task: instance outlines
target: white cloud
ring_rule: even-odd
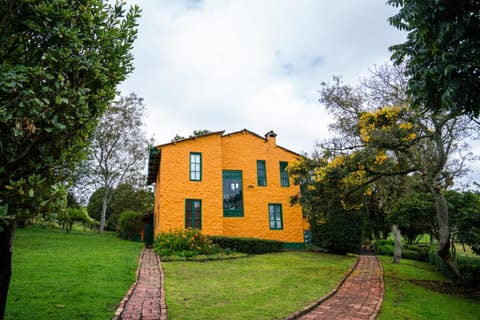
[[[145,99],[147,107],[147,131],[155,136],[157,144],[169,142],[176,134],[187,136],[197,129],[236,131],[246,128],[261,135],[272,129],[278,133],[277,143],[294,151],[312,152],[315,140],[324,140],[328,134],[327,126],[332,120],[318,101],[321,82],[331,80],[333,75],[342,75],[345,82],[355,85],[358,79],[365,76],[374,64],[381,64],[389,60],[388,46],[403,42],[405,35],[389,25],[387,19],[397,11],[378,0],[347,0],[329,1],[307,0],[175,0],[129,0],[131,4],[138,3],[143,11],[134,52],[136,69],[120,88],[124,95],[133,91]],[[476,163],[474,177],[478,176],[479,167]]]
[[[332,75],[343,75],[347,82],[355,81],[375,63],[381,63],[389,59],[388,46],[402,40],[398,33],[385,20],[395,11],[377,0],[363,1],[338,1],[330,2],[311,0],[290,1],[286,0],[198,1],[153,1],[137,1],[143,10],[137,42],[134,49],[136,70],[121,88],[124,94],[134,91],[144,98],[148,108],[147,131],[155,134],[158,143],[168,142],[176,133],[188,135],[195,129],[223,130],[234,131],[247,128],[260,134],[272,129],[279,132],[278,142],[285,141],[292,150],[312,151],[315,139],[324,139],[329,118],[317,100],[321,82],[330,80]]]

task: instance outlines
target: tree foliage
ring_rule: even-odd
[[[142,128],[145,106],[142,99],[132,92],[129,96],[123,97],[109,106],[94,130],[89,149],[89,155],[83,166],[84,174],[80,184],[80,188],[89,186],[102,187],[104,191],[103,196],[99,231],[103,232],[105,226],[108,206],[115,188],[124,182],[134,185],[143,184],[143,172],[149,143]]]
[[[141,232],[143,226],[142,213],[128,210],[123,212],[120,216],[119,221],[118,219],[120,233],[127,239],[132,240]]]
[[[187,138],[191,138],[201,136],[210,133],[211,131],[207,129],[200,129],[198,130],[194,130],[193,133]],[[186,137],[176,134],[172,140],[170,141],[173,142],[174,142],[186,139]]]
[[[97,0],[73,1],[52,0],[28,1],[6,0],[0,2],[0,137],[0,205],[9,210],[6,215],[2,214],[0,221],[4,230],[0,232],[0,319],[3,318],[7,291],[10,277],[11,256],[14,228],[5,222],[28,208],[37,210],[48,203],[51,185],[58,189],[66,179],[69,172],[78,162],[98,119],[114,96],[116,87],[133,68],[131,51],[136,34],[136,21],[139,16],[139,9],[135,6],[126,11],[122,2],[112,5],[105,1]]]
[[[89,198],[87,207],[88,215],[95,219],[95,220],[100,221],[102,213],[103,199],[105,191],[106,190],[102,187],[98,188],[100,189],[95,190]],[[107,207],[106,213],[106,217],[107,221],[108,219],[111,215],[112,209],[111,210],[111,205],[110,203]]]
[[[152,210],[154,201],[153,194],[149,191],[142,188],[138,188],[129,184],[123,183],[113,190],[111,198],[107,205],[106,216],[106,228],[117,231],[119,218],[124,211],[133,211],[145,214]],[[101,187],[92,194],[88,202],[88,214],[93,218],[100,222],[102,211],[105,188]]]
[[[462,192],[456,191],[449,191],[445,194],[448,201],[451,217],[451,223],[452,243],[454,239],[458,243],[469,246],[475,254],[480,255],[480,194],[469,191]]]
[[[480,113],[480,60],[480,0],[474,0],[388,0],[388,4],[399,8],[399,12],[389,19],[390,24],[399,29],[408,32],[407,39],[404,43],[395,45],[389,48],[393,52],[392,59],[397,63],[406,62],[406,72],[409,77],[409,89],[413,106],[424,107],[433,111],[451,111],[456,114],[466,113],[477,118]]]
[[[410,108],[410,98],[405,87],[398,86],[408,83],[401,66],[388,66],[372,69],[372,77],[363,80],[360,86],[355,88],[341,83],[341,79],[335,78],[334,84],[324,84],[321,94],[321,100],[337,120],[331,127],[337,134],[334,138],[319,145],[324,161],[307,173],[317,181],[314,185],[335,182],[331,191],[326,190],[327,198],[335,199],[335,193],[342,197],[341,203],[363,205],[359,200],[362,193],[376,193],[380,202],[376,206],[388,214],[392,212],[396,204],[414,183],[433,196],[438,227],[439,255],[458,274],[449,251],[450,246],[448,206],[444,194],[455,179],[465,173],[465,164],[472,157],[465,142],[466,138],[477,135],[476,127],[467,117],[443,111],[434,112],[424,108]]]
[[[154,198],[153,193],[143,188],[136,188],[129,184],[120,184],[114,191],[110,203],[112,224],[116,225],[120,216],[126,210],[139,212],[143,214],[147,214],[148,212],[153,210],[154,204]]]

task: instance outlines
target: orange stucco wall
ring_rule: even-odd
[[[219,135],[211,135],[201,138],[188,140],[162,147],[160,166],[155,192],[155,234],[172,230],[183,229],[185,225],[185,199],[198,199],[202,201],[202,232],[211,235],[223,235],[223,226],[222,222],[223,216],[221,159],[221,144]],[[198,152],[202,154],[202,181],[191,181],[189,174],[190,152]]]
[[[219,134],[210,135],[166,145],[161,147],[161,158],[155,193],[155,233],[184,228],[185,206],[185,199],[198,199],[202,201],[202,232],[209,235],[219,235],[251,237],[299,243],[303,242],[304,222],[300,206],[289,206],[290,196],[300,191],[290,180],[290,187],[280,187],[280,161],[293,162],[298,155],[276,146],[275,137],[270,137],[268,141],[248,131],[241,132],[223,136]],[[242,170],[244,217],[223,217],[222,170]],[[269,230],[268,203],[282,204],[283,230]],[[200,152],[202,156],[202,181],[190,181],[189,174],[190,152]],[[267,186],[258,186],[256,160],[266,160]]]

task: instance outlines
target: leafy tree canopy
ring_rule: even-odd
[[[201,136],[210,133],[211,131],[207,129],[198,129],[200,130],[195,130],[194,129],[193,134],[189,135],[188,139],[189,138],[191,138]],[[174,142],[185,139],[187,138],[178,134],[176,134],[174,138],[170,141]]]
[[[80,160],[97,121],[115,95],[115,88],[132,70],[133,57],[131,51],[137,33],[136,22],[139,16],[139,8],[135,6],[126,11],[123,3],[98,0],[68,1],[62,0],[1,0],[0,5],[0,172],[0,261],[0,319],[3,319],[11,271],[11,260],[14,232],[12,221],[22,212],[29,208],[36,210],[47,208],[44,212],[48,212],[55,207],[66,207],[65,183],[70,172]]]
[[[38,193],[59,181],[64,181],[70,169],[78,162],[99,117],[104,111],[110,100],[114,98],[116,85],[121,82],[132,69],[132,58],[131,51],[136,34],[136,21],[139,16],[139,7],[132,7],[127,13],[120,2],[113,5],[98,0],[76,1],[25,1],[8,0],[0,2],[1,17],[0,22],[0,117],[0,134],[2,138],[0,149],[0,202],[9,204],[10,212],[15,215],[16,208],[32,206],[36,207],[40,204],[33,201]]]
[[[447,110],[459,114],[466,113],[477,118],[480,113],[480,51],[480,0],[388,0],[388,4],[400,8],[398,13],[389,19],[390,24],[399,29],[408,32],[407,40],[403,43],[389,47],[393,53],[392,58],[396,63],[406,62],[406,72],[409,77],[409,91],[412,97],[413,106],[425,106],[432,111]]]

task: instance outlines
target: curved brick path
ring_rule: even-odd
[[[383,278],[383,270],[379,261],[375,256],[371,256],[361,255],[356,265],[352,271],[338,288],[329,294],[326,299],[322,299],[312,306],[302,311],[298,312],[287,319],[299,319],[303,320],[324,319],[336,319],[334,320],[347,319],[364,320],[375,319],[381,307],[383,300],[384,287]]]
[[[344,319],[365,320],[374,320],[382,305],[384,292],[383,271],[380,263],[375,256],[361,255],[351,272],[338,287],[334,289],[325,297],[308,307],[289,316],[287,320],[299,319],[304,320],[325,319],[340,320]],[[154,253],[153,249],[145,248],[142,252],[137,273],[137,280],[121,302],[112,320],[167,320],[164,287],[163,289],[164,276],[159,257]]]
[[[137,280],[122,300],[112,320],[167,320],[166,314],[165,295],[163,285],[164,275],[160,264],[160,260],[151,248],[144,248],[141,255],[137,275]]]

